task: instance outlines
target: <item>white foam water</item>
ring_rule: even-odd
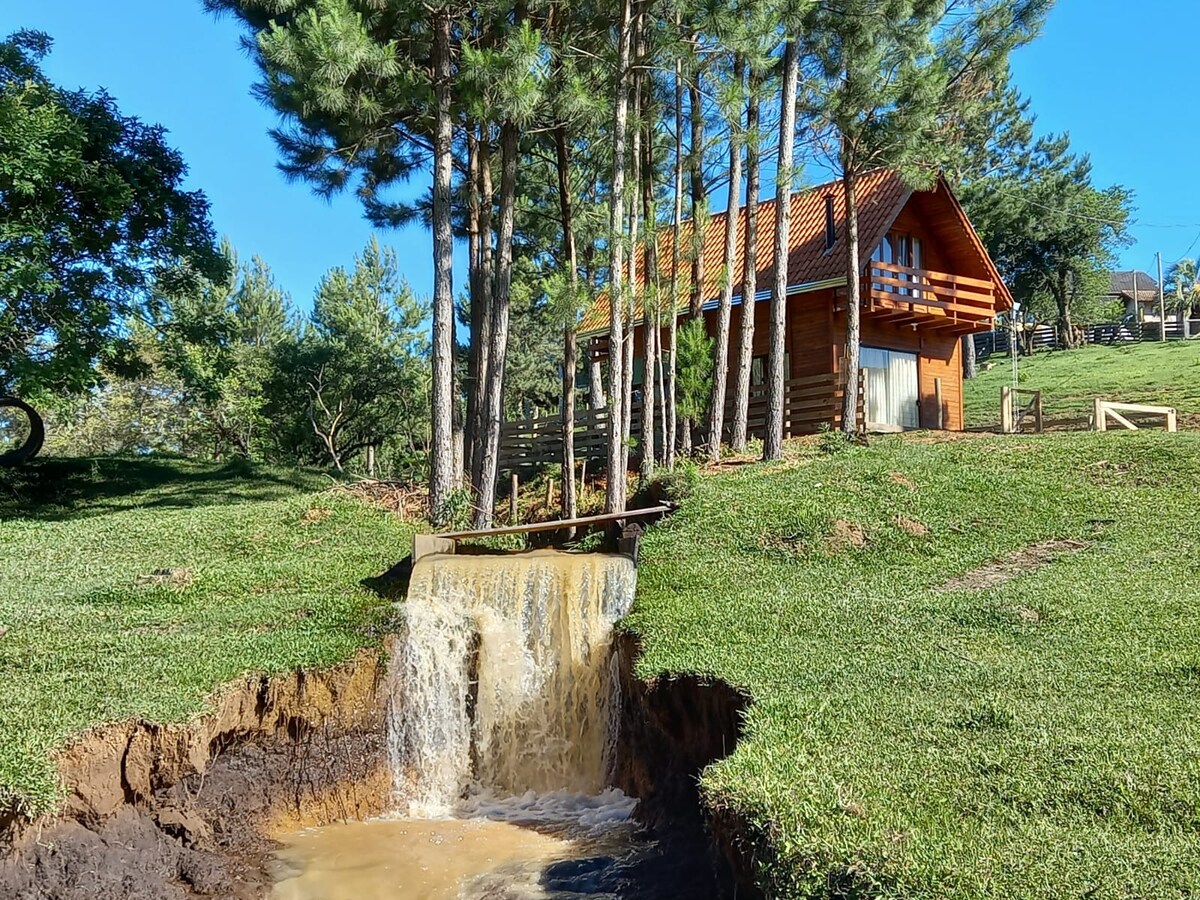
[[[538,551],[500,556],[424,556],[414,567],[405,608],[406,628],[394,663],[389,739],[398,802],[414,812],[447,810],[469,795],[508,797],[561,791],[595,796],[604,788],[616,682],[610,663],[613,624],[630,609],[636,583],[636,569],[626,556]]]

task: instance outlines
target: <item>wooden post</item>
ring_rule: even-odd
[[[546,509],[549,511],[552,507],[554,499],[554,479],[550,478],[546,478]]]
[[[1007,434],[1013,433],[1015,429],[1014,424],[1012,394],[1012,388],[1008,386],[1001,386],[1001,408],[1000,412],[1001,428],[1002,433]]]
[[[944,430],[945,426],[944,419],[942,380],[939,376],[934,379],[934,390],[936,406],[936,426],[938,430]]]
[[[1177,432],[1177,412],[1175,408],[1170,408],[1166,415],[1166,430],[1172,433]]]
[[[1042,434],[1044,430],[1043,406],[1042,393],[1040,390],[1035,393],[1035,423],[1036,433]]]
[[[1094,399],[1093,418],[1093,431],[1106,431],[1107,427],[1105,417],[1104,402],[1099,398]]]
[[[517,473],[513,472],[511,476],[510,509],[510,523],[514,525],[517,524],[518,512],[518,504],[519,482]]]
[[[587,465],[587,458],[585,457],[580,460],[580,496],[582,497],[583,492],[586,487]]]

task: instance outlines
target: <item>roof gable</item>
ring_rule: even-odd
[[[791,198],[790,243],[787,284],[790,290],[806,286],[845,281],[846,213],[841,179],[794,193]],[[927,197],[941,206],[972,252],[984,274],[998,284],[997,292],[1003,308],[1011,308],[1012,298],[963,209],[942,178],[933,190],[916,196],[893,170],[879,169],[862,175],[856,186],[859,211],[859,230],[864,270],[872,252],[913,196]],[[710,301],[719,295],[724,256],[726,212],[710,216],[703,234],[703,299]],[[773,240],[777,205],[775,198],[759,202],[757,229],[757,291],[769,290],[774,264]],[[745,258],[745,206],[739,208],[735,223],[734,296],[740,299]],[[672,274],[673,236],[670,228],[660,229],[658,248],[660,291],[666,290]],[[608,297],[602,295],[584,316],[579,332],[592,333],[609,327]],[[691,291],[691,265],[685,253],[681,254],[679,309],[686,309]],[[832,198],[836,238],[832,246],[826,246],[826,198]],[[682,224],[680,244],[685,249],[691,245],[691,220]],[[639,287],[646,284],[645,265],[639,264]],[[634,321],[642,321],[641,305],[635,310]]]

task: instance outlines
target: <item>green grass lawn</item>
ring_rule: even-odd
[[[333,663],[378,640],[380,624],[391,614],[391,604],[358,585],[361,579],[378,574],[407,553],[412,527],[351,498],[328,491],[330,481],[316,475],[237,464],[221,465],[156,459],[46,460],[0,480],[0,730],[0,809],[15,803],[32,814],[52,809],[58,793],[49,753],[89,725],[136,716],[163,722],[183,720],[203,710],[206,697],[218,686],[250,671],[274,672]],[[175,583],[156,584],[145,576],[165,568],[179,569]]]
[[[678,513],[650,531],[644,541],[637,604],[627,626],[646,638],[640,673],[708,672],[752,692],[747,734],[731,757],[708,770],[703,785],[712,801],[738,810],[751,824],[764,885],[772,898],[1183,898],[1200,888],[1200,435],[1142,432],[983,438],[931,444],[891,437],[831,456],[808,450],[786,461],[704,478]],[[935,591],[935,586],[1048,538],[1081,541],[1086,547],[990,589]],[[1196,354],[1200,346],[1163,350],[1163,354]]]
[[[1174,406],[1183,414],[1193,416],[1200,414],[1200,343],[1199,339],[1187,342],[1147,343],[1124,346],[1094,346],[1067,352],[1042,352],[1019,360],[1021,387],[1043,391],[1044,414],[1049,418],[1066,418],[1090,415],[1094,397],[1114,401]],[[1000,387],[1011,384],[1011,360],[1007,357],[993,357],[991,367],[973,380],[964,382],[964,409],[967,426],[998,424]]]

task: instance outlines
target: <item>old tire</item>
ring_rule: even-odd
[[[20,465],[36,457],[42,448],[45,437],[44,423],[40,416],[30,405],[15,397],[0,397],[0,408],[16,408],[26,415],[29,423],[29,434],[23,445],[0,455],[0,467],[12,467]]]

